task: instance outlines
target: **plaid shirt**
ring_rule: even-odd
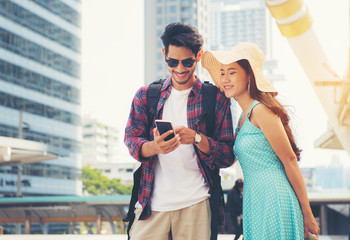
[[[128,121],[125,130],[124,142],[128,148],[132,157],[142,163],[142,172],[138,199],[143,209],[140,220],[147,219],[151,214],[151,197],[155,174],[155,162],[159,155],[146,158],[141,157],[141,148],[144,143],[153,140],[153,127],[149,128],[146,109],[147,103],[146,95],[149,85],[140,88],[137,92],[133,100]],[[202,164],[206,164],[210,169],[230,167],[234,162],[233,147],[234,143],[232,121],[230,106],[230,101],[219,90],[216,99],[215,122],[215,126],[213,138],[207,136],[210,147],[210,154],[208,155],[203,153],[194,145],[197,155],[198,166],[209,187],[212,185],[212,181],[211,176],[204,171]],[[197,76],[196,80],[188,97],[187,110],[187,118],[188,128],[192,129],[205,135],[206,132],[205,121],[201,121],[197,126],[195,122],[198,116],[202,113],[203,109],[201,90],[202,83]],[[171,76],[163,84],[160,97],[157,108],[155,119],[162,119],[162,112],[164,104],[171,92]],[[221,219],[223,219],[223,206],[220,206]],[[151,136],[149,140],[147,136]]]

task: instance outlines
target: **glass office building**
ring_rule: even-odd
[[[17,178],[17,170],[22,169],[22,178],[27,184],[22,186],[22,195],[80,195],[82,191],[80,146],[82,137],[80,96],[81,86],[80,78],[81,50],[80,0],[0,0],[0,136],[16,138],[22,138],[47,144],[50,152],[59,156],[57,159],[33,164],[27,164],[20,167],[14,166],[1,166],[0,171],[0,196],[13,196],[16,192],[16,187],[13,183]]]

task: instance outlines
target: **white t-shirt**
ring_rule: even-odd
[[[158,160],[155,165],[155,177],[151,205],[153,211],[171,211],[184,208],[200,202],[208,198],[209,198],[209,189],[207,186],[198,166],[196,153],[192,144],[182,144],[175,150],[167,154],[158,154]],[[192,88],[181,91],[172,88],[171,93],[163,107],[163,119],[171,121],[174,127],[181,126],[188,127],[187,122],[187,106],[188,96]]]

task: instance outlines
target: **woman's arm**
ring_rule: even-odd
[[[304,226],[305,238],[308,232],[312,232],[314,234],[318,235],[319,228],[314,217],[312,213],[307,194],[306,189],[296,157],[289,141],[288,137],[286,133],[283,125],[279,117],[277,116],[263,104],[258,104],[254,109],[254,114],[251,115],[251,122],[261,129],[271,146],[281,161],[284,166],[288,179],[299,201],[304,218]]]

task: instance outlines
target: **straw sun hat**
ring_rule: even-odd
[[[208,71],[212,78],[214,82],[219,88],[223,89],[220,79],[221,71],[220,73],[221,64],[228,64],[244,59],[248,60],[252,69],[254,74],[257,87],[260,91],[265,92],[277,92],[273,86],[266,78],[263,74],[264,56],[263,52],[259,48],[256,44],[245,42],[241,42],[228,51],[206,51],[203,55],[201,61],[202,67]]]

